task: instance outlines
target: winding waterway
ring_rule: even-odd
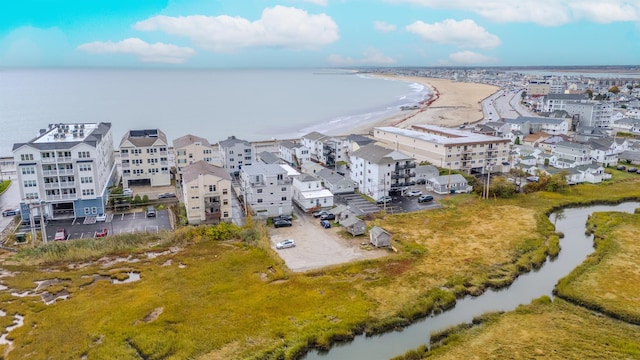
[[[470,323],[473,318],[487,312],[514,310],[518,305],[530,303],[534,299],[545,295],[553,297],[552,292],[556,283],[584,261],[587,256],[594,251],[592,235],[585,235],[585,226],[587,218],[592,212],[602,212],[615,211],[631,213],[640,206],[639,202],[628,202],[616,205],[600,205],[565,209],[561,218],[557,219],[556,226],[557,231],[564,233],[565,237],[560,241],[561,249],[558,257],[545,263],[540,269],[521,275],[508,287],[497,290],[489,290],[477,297],[468,296],[458,301],[453,309],[418,321],[400,331],[390,332],[373,336],[358,335],[353,341],[335,344],[328,352],[311,351],[302,359],[309,360],[349,359],[358,360],[388,359],[430,342],[430,334],[458,324]],[[551,214],[550,221],[555,222],[555,214]]]

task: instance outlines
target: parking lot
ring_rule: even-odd
[[[328,229],[321,227],[319,219],[303,213],[296,209],[292,227],[271,228],[269,232],[272,246],[275,250],[277,243],[286,239],[293,239],[297,245],[293,248],[281,249],[276,250],[289,268],[294,271],[305,271],[348,262],[381,257],[389,254],[390,249],[375,249],[361,244],[368,244],[368,236],[363,236],[348,238],[342,238],[338,233],[340,226],[334,226]]]
[[[349,194],[336,197],[336,204],[345,204],[349,206],[350,210],[358,216],[377,212],[384,209],[388,213],[393,213],[391,214],[418,211],[428,209],[433,209],[442,207],[438,202],[443,196],[431,193],[423,192],[425,194],[433,195],[435,200],[430,202],[419,203],[417,195],[413,197],[403,196],[392,196],[392,201],[387,203],[386,205],[373,203],[363,197],[359,194]]]
[[[171,230],[171,223],[168,210],[158,210],[155,217],[146,217],[143,210],[137,212],[125,213],[113,215],[109,214],[105,222],[94,222],[84,223],[84,219],[68,220],[61,220],[49,221],[46,225],[47,241],[54,241],[55,232],[59,229],[65,229],[69,240],[74,239],[89,238],[93,238],[97,232],[107,229],[109,235],[125,233],[146,232],[157,232],[161,230]],[[28,227],[21,231],[29,231]]]

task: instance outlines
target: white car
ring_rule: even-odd
[[[422,195],[422,192],[419,190],[413,190],[409,192],[408,191],[407,196],[411,197],[420,196]]]
[[[132,196],[133,192],[130,188],[124,188],[123,191],[123,195],[128,196]]]
[[[279,249],[283,249],[288,248],[295,247],[295,241],[292,239],[289,239],[285,240],[276,244],[276,248]]]
[[[106,214],[101,214],[103,215],[97,215],[96,217],[96,221],[98,222],[102,222],[106,221]]]

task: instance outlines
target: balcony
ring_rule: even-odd
[[[65,182],[61,182],[59,183],[62,188],[75,188],[75,181],[69,181]]]
[[[401,170],[415,168],[416,166],[416,164],[414,163],[409,163],[407,164],[399,164],[395,166],[395,170]]]
[[[58,170],[43,170],[43,176],[54,176],[58,175]]]
[[[48,201],[71,200],[75,200],[77,197],[77,195],[75,194],[60,194],[58,195],[45,195],[45,199]]]
[[[58,162],[72,162],[72,157],[70,156],[58,156],[55,161]]]
[[[45,189],[58,189],[60,183],[58,182],[52,182],[50,183],[45,183],[44,186]]]
[[[130,164],[128,163],[122,163],[122,167],[125,168],[130,168]]]
[[[205,212],[205,221],[208,222],[219,222],[221,218],[221,213],[220,211],[212,212],[207,212],[209,211]]]

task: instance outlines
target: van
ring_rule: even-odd
[[[146,212],[146,217],[154,217],[156,216],[156,212],[154,207],[152,206],[148,206]]]

